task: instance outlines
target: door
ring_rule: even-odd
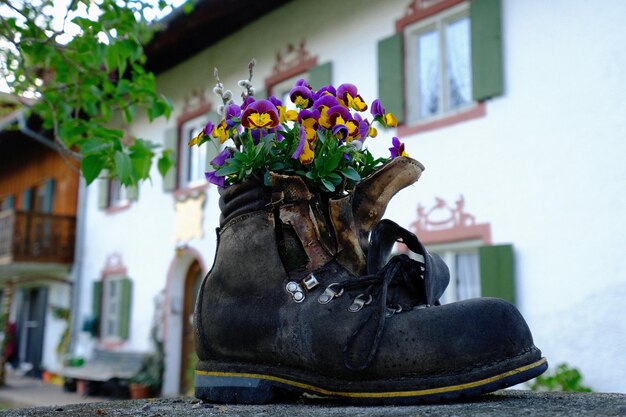
[[[34,287],[36,288],[23,289],[24,295],[22,299],[20,326],[19,361],[31,369],[30,374],[34,376],[40,376],[43,352],[45,323],[45,319],[47,307],[47,297],[48,289],[45,287]]]
[[[181,359],[180,392],[185,395],[194,387],[194,371],[197,358],[195,353],[193,323],[193,314],[196,300],[200,286],[203,277],[201,267],[198,261],[194,260],[190,266],[185,277],[183,314],[182,339]]]

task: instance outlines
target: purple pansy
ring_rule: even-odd
[[[289,93],[290,100],[300,108],[310,108],[313,103],[313,94],[311,90],[305,86],[297,85],[291,89]]]
[[[339,104],[337,100],[334,96],[327,95],[323,95],[314,102],[313,105],[314,108],[321,111],[322,108],[325,107],[330,108],[338,105]]]
[[[335,87],[331,85],[327,85],[320,88],[314,95],[314,100],[318,100],[320,97],[328,95],[336,96],[336,91]]]
[[[242,112],[241,107],[236,104],[231,104],[227,107],[225,117],[226,123],[228,128],[231,128],[237,123],[231,119],[234,118],[238,118],[240,117]]]
[[[346,105],[348,104],[347,94],[349,94],[353,98],[357,96],[358,92],[357,88],[355,85],[348,83],[344,83],[337,88],[337,97],[343,100]]]
[[[392,144],[393,146],[389,149],[392,158],[396,158],[396,157],[405,155],[406,154],[404,145],[397,137],[393,137],[392,140]]]
[[[337,120],[340,116],[343,119],[344,123],[350,120],[352,120],[352,116],[349,110],[345,107],[340,105],[336,105],[328,109],[327,113],[330,121],[331,126],[337,125]]]
[[[269,97],[268,100],[277,107],[281,106],[283,105],[282,101],[277,98],[273,95]]]
[[[244,111],[245,111],[248,106],[256,101],[253,96],[247,96],[244,100],[241,106],[241,110]]]
[[[300,127],[299,138],[299,143],[296,149],[290,158],[294,159],[298,159],[302,153],[303,152],[306,141],[306,131],[303,125]]]
[[[211,135],[213,131],[215,126],[214,125],[212,122],[213,121],[208,121],[208,122],[203,129],[203,133],[205,136],[209,136]]]
[[[214,166],[221,167],[222,167],[227,159],[231,157],[231,151],[227,148],[222,151],[212,159],[210,163]]]
[[[381,103],[379,99],[377,99],[372,102],[371,108],[371,112],[372,116],[377,117],[384,117],[385,111],[385,110]]]
[[[223,176],[216,176],[216,171],[212,171],[210,172],[205,172],[205,177],[209,183],[211,183],[223,188],[225,185],[225,177]]]
[[[346,140],[344,139],[348,137],[349,133],[348,127],[344,124],[337,124],[333,127],[332,131],[334,136],[336,137],[341,141]]]
[[[279,112],[275,105],[268,100],[258,100],[247,106],[242,116],[242,124],[245,128],[256,129],[266,128],[267,129],[275,127],[279,124]]]

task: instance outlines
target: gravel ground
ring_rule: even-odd
[[[0,416],[53,416],[57,417],[92,416],[121,416],[144,417],[175,416],[188,417],[199,416],[238,417],[259,416],[319,417],[371,417],[392,416],[396,417],[477,416],[526,416],[576,417],[581,416],[626,416],[626,394],[590,393],[536,393],[527,391],[507,390],[481,397],[471,401],[443,404],[411,406],[366,406],[360,407],[346,406],[326,400],[309,400],[291,403],[256,406],[205,404],[189,398],[175,398],[128,401],[108,401],[96,403],[49,407],[27,408],[0,411]]]

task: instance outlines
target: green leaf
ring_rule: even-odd
[[[174,162],[172,159],[173,151],[169,149],[163,152],[161,156],[158,160],[157,165],[158,170],[162,177],[165,177],[170,168],[174,167]]]
[[[94,138],[89,138],[84,142],[80,148],[80,152],[82,155],[99,154],[107,151],[112,148],[112,144],[109,142]]]
[[[359,174],[354,168],[350,167],[345,167],[341,172],[346,178],[355,181],[359,181],[361,180],[361,176]]]
[[[86,181],[87,185],[91,184],[99,175],[103,169],[107,161],[100,155],[88,155],[81,160],[81,168],[84,177]]]
[[[147,179],[149,175],[152,159],[152,154],[149,155],[145,154],[135,154],[130,155],[134,177],[140,180]]]
[[[132,175],[133,173],[133,168],[131,159],[129,155],[120,151],[116,151],[114,156],[115,166],[115,171],[120,181],[124,185],[131,185],[135,182]]]
[[[223,167],[216,171],[216,176],[225,176],[240,172],[240,167],[235,166],[230,164],[228,165],[224,165]]]
[[[335,185],[331,183],[331,182],[324,178],[320,178],[321,181],[324,186],[328,191],[333,192],[335,191]]]

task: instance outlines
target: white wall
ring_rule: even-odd
[[[390,206],[386,215],[407,227],[415,218],[418,201],[429,207],[437,196],[451,201],[464,193],[467,211],[476,215],[477,221],[491,223],[494,243],[513,243],[516,252],[518,304],[533,331],[537,345],[543,349],[551,364],[566,361],[581,369],[587,383],[597,390],[626,392],[626,373],[622,346],[626,346],[626,329],[618,310],[624,295],[626,272],[617,264],[626,247],[626,233],[623,154],[626,149],[622,136],[626,128],[625,80],[626,56],[620,52],[626,40],[626,32],[621,30],[626,3],[614,0],[599,6],[581,0],[552,2],[503,0],[505,95],[488,102],[486,117],[402,139],[409,153],[428,167],[418,184],[400,193]],[[395,32],[394,21],[403,15],[407,1],[301,1],[292,2],[255,22],[158,78],[159,87],[177,106],[171,120],[149,124],[144,120],[134,124],[133,131],[148,139],[159,140],[165,128],[174,126],[185,96],[202,87],[217,107],[217,98],[209,92],[214,84],[212,69],[218,66],[223,83],[237,95],[237,80],[247,77],[247,64],[251,57],[258,59],[255,81],[259,87],[270,73],[276,51],[305,37],[307,49],[322,62],[333,61],[333,83],[354,82],[369,103],[377,96],[376,41]],[[139,202],[128,210],[108,216],[96,208],[97,190],[90,186],[88,205],[88,234],[84,264],[84,277],[97,278],[108,254],[120,251],[130,276],[136,280],[130,349],[147,349],[153,296],[164,287],[166,274],[174,257],[173,224],[173,197],[161,192],[161,177],[153,170],[151,183],[142,185]],[[218,214],[216,189],[211,185],[205,212],[204,237],[189,244],[203,255],[206,266],[212,265]],[[369,140],[370,150],[386,156],[393,131]],[[90,285],[84,285],[82,301],[84,312],[90,311]]]

